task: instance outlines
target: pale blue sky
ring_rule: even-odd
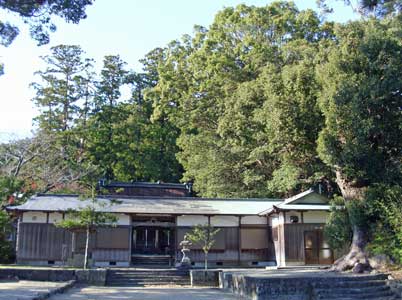
[[[4,61],[6,74],[0,77],[0,141],[9,139],[10,135],[19,137],[28,135],[32,127],[32,119],[37,112],[31,101],[34,94],[28,85],[35,80],[33,73],[43,67],[39,56],[48,54],[49,47],[61,44],[71,44],[80,45],[86,52],[88,57],[94,58],[100,66],[103,56],[111,54],[120,54],[123,60],[128,61],[128,68],[140,71],[138,60],[155,47],[165,46],[169,41],[179,38],[184,34],[191,33],[194,24],[206,26],[211,24],[216,13],[224,7],[233,6],[243,3],[250,5],[263,6],[272,1],[266,0],[137,0],[96,0],[93,6],[89,7],[87,11],[88,18],[77,25],[58,22],[58,31],[51,36],[51,41],[49,45],[37,47],[21,24],[21,32],[12,45],[7,48],[0,46],[0,61]],[[335,14],[329,18],[343,22],[355,17],[349,7],[343,6],[342,1],[335,1]],[[299,9],[311,8],[316,9],[315,0],[299,0],[295,2]],[[15,20],[15,18],[0,11],[0,20]]]

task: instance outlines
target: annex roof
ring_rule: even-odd
[[[259,215],[269,215],[273,213],[276,213],[280,211],[291,211],[295,210],[300,211],[306,211],[310,210],[315,211],[329,211],[331,207],[329,204],[329,199],[322,195],[317,193],[312,189],[308,190],[286,199],[282,202],[277,205],[275,204],[268,208],[260,212]]]
[[[132,197],[110,196],[98,196],[96,207],[100,211],[118,213],[157,214],[172,214],[176,215],[187,214],[200,215],[204,214],[217,215],[256,215],[260,212],[275,205],[278,205],[284,201],[280,199],[259,198],[257,199],[221,199],[186,197],[169,198],[163,197]],[[30,211],[61,212],[82,208],[91,204],[91,200],[82,200],[76,195],[56,195],[44,194],[31,197],[27,202],[21,205],[6,208],[11,211]]]

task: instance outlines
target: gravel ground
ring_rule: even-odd
[[[39,295],[39,294],[48,292],[52,290],[61,287],[66,283],[60,282],[52,282],[30,281],[0,281],[0,300],[29,300]]]
[[[207,288],[167,287],[149,287],[145,288],[123,287],[75,287],[62,294],[58,294],[51,297],[50,300],[117,300],[115,299],[124,300],[182,300],[186,299],[197,300],[231,300],[238,299],[233,294],[225,293],[218,289]]]

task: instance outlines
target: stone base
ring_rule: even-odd
[[[105,269],[92,269],[94,270],[88,269],[90,270],[75,270],[75,274],[77,282],[79,283],[83,283],[91,285],[100,286],[105,286],[106,282],[107,274],[107,270]]]
[[[219,285],[219,275],[220,271],[218,270],[191,270],[190,272],[191,286],[205,286],[218,287]]]

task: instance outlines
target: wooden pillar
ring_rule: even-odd
[[[272,258],[272,254],[271,252],[273,243],[272,236],[272,228],[269,223],[269,217],[268,215],[266,216],[267,226],[266,224],[267,232],[268,250],[267,256],[270,256],[265,258],[270,260]]]
[[[16,253],[16,261],[18,264],[19,252],[20,241],[21,228],[21,224],[23,220],[23,214],[21,214],[18,218],[17,225],[16,240],[16,247],[15,245]]]
[[[128,260],[129,265],[131,265],[132,257],[133,247],[133,231],[132,218],[130,214],[129,217],[129,249],[129,262]]]
[[[174,259],[176,260],[180,259],[179,258],[177,254],[178,254],[178,242],[179,244],[178,237],[178,216],[175,216],[175,220],[174,235],[174,242],[173,240],[174,248]]]
[[[239,216],[238,217],[238,255],[237,260],[239,266],[241,263],[241,218],[243,217]]]

